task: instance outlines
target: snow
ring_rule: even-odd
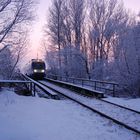
[[[31,81],[27,81],[17,80],[0,80],[0,83],[31,83]]]
[[[119,126],[108,120],[83,108],[80,106],[68,100],[57,100],[47,99],[36,97],[29,97],[19,96],[14,93],[12,89],[3,89],[0,93],[0,140],[47,140],[45,139],[52,140],[109,140],[118,140],[122,139],[133,140],[140,140],[139,136],[124,128]]]
[[[130,108],[134,110],[140,111],[140,98],[135,99],[125,98],[110,97],[109,97],[107,98],[106,98],[103,100],[109,101],[113,103],[115,103],[126,107]]]
[[[94,98],[86,98],[78,94],[76,94],[72,91],[67,89],[65,89],[59,86],[57,86],[48,82],[44,81],[44,83],[42,80],[43,83],[48,85],[49,86],[54,88],[55,89],[68,96],[79,101],[84,104],[91,107],[92,108],[93,108],[109,116],[114,118],[115,119],[128,125],[129,126],[134,128],[140,131],[140,115],[138,114],[125,109],[123,109],[119,107],[107,103]]]

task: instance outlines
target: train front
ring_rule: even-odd
[[[46,69],[45,64],[45,62],[39,59],[35,59],[35,61],[33,58],[32,63],[32,74],[33,78],[38,79],[43,79],[44,78],[46,74],[45,73],[45,67]]]

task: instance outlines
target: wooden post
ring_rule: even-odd
[[[30,92],[32,93],[32,81],[30,84]],[[32,95],[33,95],[34,94],[32,94]]]
[[[82,88],[84,85],[84,80],[82,80]]]
[[[96,81],[94,81],[95,83],[94,88],[96,91]]]
[[[115,84],[113,84],[113,97],[115,97]]]
[[[113,97],[115,97],[115,84],[113,84]]]
[[[35,97],[35,90],[36,92],[35,88],[35,84],[34,82],[33,91]]]

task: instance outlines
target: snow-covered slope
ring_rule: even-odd
[[[106,119],[102,118],[98,115],[84,109],[78,105],[70,101],[66,100],[54,100],[35,97],[26,97],[17,95],[12,91],[4,89],[4,90],[0,92],[0,140],[119,140],[123,139],[132,140],[140,140],[140,137],[125,129],[113,123]]]
[[[121,98],[114,97],[110,97],[103,99],[105,100],[121,105],[135,110],[140,111],[140,98],[135,99],[131,99],[127,98],[129,99],[125,98]]]

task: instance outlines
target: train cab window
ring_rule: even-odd
[[[35,69],[45,69],[45,63],[43,62],[33,62],[32,64],[32,68]]]

